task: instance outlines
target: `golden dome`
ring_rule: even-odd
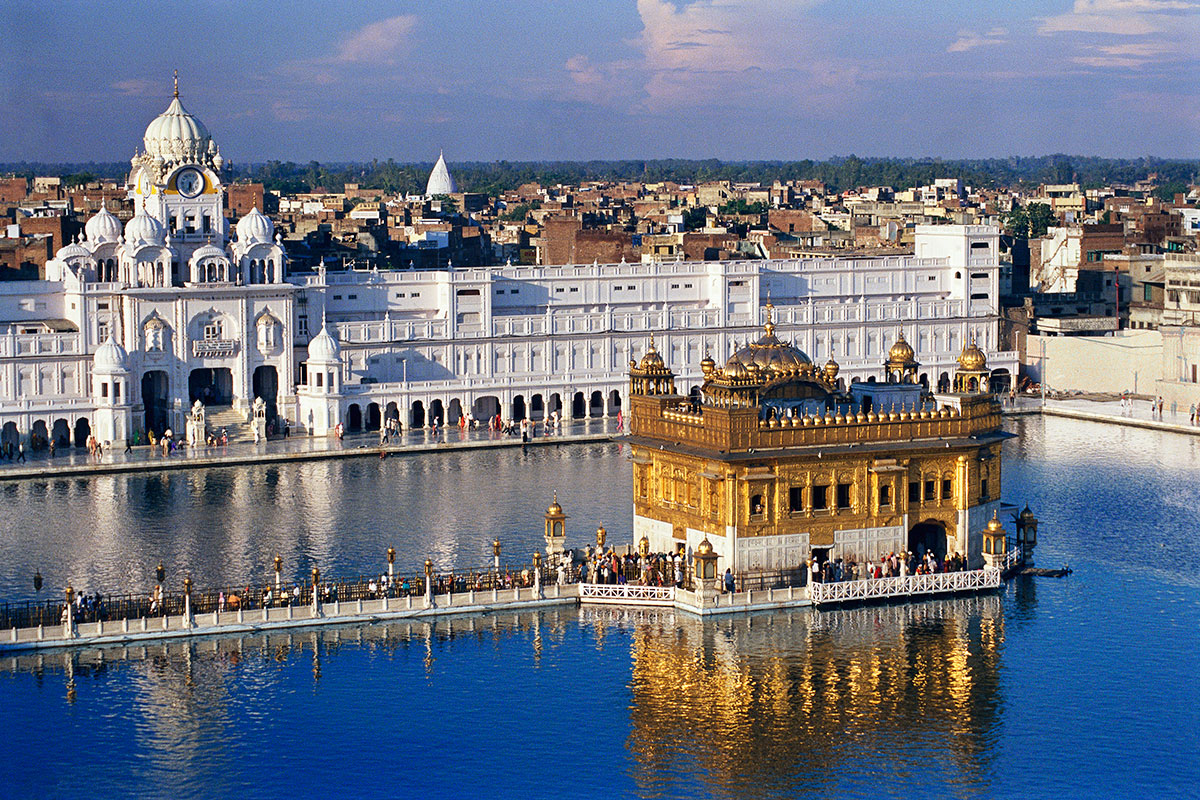
[[[643,371],[661,371],[666,369],[665,364],[661,356],[655,347],[653,334],[651,336],[649,346],[637,368]]]
[[[564,511],[557,501],[557,493],[555,490],[552,504],[548,507],[547,512],[548,515],[561,515]]]
[[[697,555],[707,556],[713,552],[713,548],[706,536],[698,545],[695,551]]]
[[[964,349],[958,360],[960,367],[965,371],[981,371],[986,370],[986,356],[977,345],[973,336],[970,344]]]
[[[906,341],[902,330],[896,341],[889,350],[889,363],[898,364],[909,364],[915,362],[915,352],[911,346]]]
[[[702,374],[706,376],[706,377],[712,374],[716,368],[716,364],[714,359],[712,359],[711,355],[706,354],[705,358],[701,362],[701,366]]]
[[[994,512],[993,517],[987,524],[986,529],[986,533],[994,535],[1000,535],[1004,533],[1004,529],[1002,524],[998,518],[998,512]]]
[[[835,380],[839,372],[840,368],[839,364],[831,356],[824,366],[824,374],[827,381],[831,383]]]
[[[1035,519],[1035,515],[1033,513],[1027,504],[1019,516],[1022,521],[1029,521]]]
[[[801,350],[778,339],[773,333],[774,325],[768,322],[766,326],[767,332],[756,342],[750,343],[733,354],[722,369],[726,376],[740,377],[749,372],[752,366],[760,373],[783,374],[801,372],[812,364],[811,359]]]

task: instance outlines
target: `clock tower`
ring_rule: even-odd
[[[224,188],[219,175],[224,161],[207,128],[183,107],[179,97],[178,78],[176,73],[173,99],[167,110],[152,121],[144,133],[144,151],[136,153],[131,161],[130,185],[136,213],[154,217],[169,234],[171,247],[178,255],[180,265],[187,265],[195,251],[207,243],[225,249],[228,229],[224,217]]]

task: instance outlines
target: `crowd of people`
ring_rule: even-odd
[[[914,552],[890,553],[876,561],[857,562],[852,559],[834,558],[821,562],[816,559],[809,559],[807,565],[810,581],[815,582],[836,582],[852,580],[865,580],[912,575],[962,571],[967,568],[966,561],[957,551],[940,561],[933,551],[929,550],[921,556]]]

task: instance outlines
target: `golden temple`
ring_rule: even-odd
[[[798,568],[812,558],[875,561],[890,553],[933,551],[940,560],[957,552],[971,569],[983,565],[985,528],[1000,505],[1002,432],[1000,405],[987,390],[987,358],[972,340],[960,356],[953,392],[931,393],[917,382],[917,355],[901,331],[882,366],[882,381],[844,383],[834,359],[818,367],[806,353],[776,337],[769,301],[763,336],[733,353],[720,368],[710,356],[701,361],[703,383],[686,396],[676,391],[674,374],[652,343],[640,362],[631,362],[629,440],[633,451],[634,539],[646,538],[653,552],[693,551],[706,536],[720,557],[719,570],[732,569],[735,574]]]

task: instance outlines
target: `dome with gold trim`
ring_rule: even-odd
[[[902,364],[907,364],[915,361],[915,350],[907,343],[902,330],[896,341],[889,350],[889,363]]]
[[[1003,525],[998,518],[998,512],[994,512],[992,519],[988,521],[986,528],[986,532],[990,534],[997,535],[1004,533]]]
[[[665,369],[665,363],[655,347],[653,337],[651,337],[650,343],[641,361],[637,367],[642,370],[661,369]]]
[[[557,499],[557,494],[555,491],[552,503],[547,509],[547,515],[562,515],[563,510]]]
[[[970,344],[964,349],[958,360],[959,365],[963,370],[972,371],[982,371],[986,369],[986,356],[977,345],[973,336]]]
[[[768,301],[767,308],[767,321],[764,326],[764,335],[756,341],[748,344],[734,353],[727,361],[722,371],[729,377],[742,377],[756,370],[760,375],[787,374],[811,371],[812,362],[808,355],[793,345],[785,343],[775,336],[775,325],[771,317],[772,305]]]

